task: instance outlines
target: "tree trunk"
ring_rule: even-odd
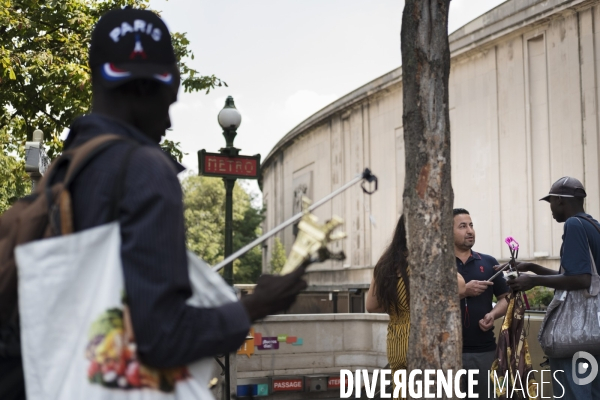
[[[406,0],[402,22],[401,36],[403,96],[403,122],[406,158],[403,203],[408,238],[410,274],[410,310],[411,320],[408,361],[409,369],[431,369],[456,370],[461,367],[462,337],[453,240],[452,213],[454,196],[451,183],[449,103],[448,96],[448,82],[450,67],[450,58],[447,25],[450,0]]]

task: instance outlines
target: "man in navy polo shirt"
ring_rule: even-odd
[[[552,185],[549,194],[540,200],[549,202],[553,218],[560,223],[564,222],[563,242],[560,251],[562,271],[555,271],[533,263],[519,263],[518,267],[519,271],[533,272],[537,275],[522,274],[518,277],[509,281],[510,288],[515,291],[526,291],[535,286],[544,286],[560,290],[577,290],[590,288],[593,264],[600,275],[600,234],[597,229],[600,225],[597,221],[584,211],[584,199],[587,195],[581,181],[571,177],[562,177]],[[552,381],[554,394],[558,396],[564,392],[563,399],[589,399],[600,400],[600,373],[592,382],[581,385],[574,382],[574,377],[587,378],[578,373],[579,368],[573,368],[576,364],[583,363],[584,359],[573,360],[571,356],[567,358],[550,358],[550,365],[554,377]],[[594,355],[596,364],[600,364],[600,356]],[[590,250],[594,258],[590,257]]]
[[[469,212],[461,208],[453,209],[454,221],[454,247],[458,272],[464,277],[466,284],[465,297],[461,301],[461,311],[463,323],[463,351],[462,360],[464,369],[478,370],[476,393],[479,399],[489,399],[488,388],[489,377],[488,372],[495,358],[496,343],[493,331],[494,321],[505,315],[508,304],[503,298],[508,295],[509,289],[504,278],[500,276],[490,282],[486,281],[495,274],[494,266],[499,264],[494,257],[471,250],[475,242],[475,233]],[[497,306],[493,306],[493,294],[498,300]]]

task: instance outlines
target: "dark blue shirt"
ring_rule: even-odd
[[[488,313],[493,309],[492,304],[493,294],[497,297],[507,293],[509,289],[503,276],[501,274],[493,280],[494,284],[489,286],[480,296],[468,297],[461,300],[461,313],[463,325],[463,353],[474,353],[494,351],[496,346],[493,328],[486,332],[482,331],[479,325],[479,321]],[[476,252],[473,252],[465,264],[459,258],[455,258],[458,271],[463,277],[467,283],[474,279],[480,281],[490,279],[496,272],[492,267],[499,264],[494,257]]]
[[[71,189],[75,231],[85,230],[108,222],[110,205],[115,193],[115,182],[123,164],[124,156],[131,146],[136,145],[126,168],[124,191],[119,206],[119,219],[122,239],[121,252],[125,284],[139,356],[148,365],[161,368],[185,365],[204,357],[235,351],[243,342],[250,327],[250,322],[243,306],[239,302],[208,310],[187,305],[186,301],[192,294],[188,274],[183,213],[182,191],[177,175],[183,168],[163,152],[159,146],[133,127],[119,121],[95,114],[76,119],[65,143],[66,150],[102,134],[110,133],[124,136],[132,141],[114,144],[95,158],[77,177]]]
[[[571,276],[575,275],[590,274],[592,265],[589,250],[591,248],[597,270],[600,274],[600,234],[592,224],[583,218],[576,218],[579,216],[584,216],[593,220],[597,226],[599,221],[594,220],[590,215],[583,213],[579,213],[574,216],[567,219],[564,225],[563,241],[560,252],[561,260],[561,265],[564,270],[564,275]]]

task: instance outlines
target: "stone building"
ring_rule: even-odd
[[[451,34],[450,112],[452,153],[452,180],[456,206],[471,211],[477,233],[476,250],[504,259],[510,256],[502,238],[512,234],[521,244],[519,259],[528,259],[557,268],[563,227],[552,219],[547,203],[539,202],[556,179],[568,175],[579,178],[587,188],[586,211],[600,218],[598,83],[600,65],[600,0],[509,0]],[[323,220],[335,213],[343,218],[348,238],[335,246],[335,250],[344,250],[348,258],[343,262],[329,262],[311,267],[308,280],[313,290],[327,292],[366,288],[370,282],[374,265],[388,243],[401,212],[405,162],[402,119],[402,71],[400,67],[364,85],[314,114],[285,135],[272,150],[263,163],[262,189],[267,212],[264,229],[269,230],[299,211],[301,194],[305,194],[314,200],[322,198],[368,167],[379,177],[379,191],[371,196],[364,195],[358,186],[337,197],[315,212]],[[291,226],[279,236],[289,253],[294,238]],[[273,239],[265,245],[263,268],[267,269]],[[347,305],[351,308],[351,293]]]

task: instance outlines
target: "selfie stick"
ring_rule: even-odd
[[[308,212],[310,212],[346,190],[355,184],[363,180],[370,183],[375,181],[375,188],[371,190],[366,189],[363,182],[362,188],[363,192],[370,195],[378,189],[378,181],[376,176],[372,174],[370,170],[367,167],[363,172],[359,174],[353,179],[346,184],[310,206],[305,210],[297,214],[268,232],[232,254],[213,267],[213,271],[218,271],[253,248],[257,245],[265,241],[288,226],[299,220]]]
[[[486,281],[490,282],[492,281],[504,271],[508,268],[510,267],[510,262],[505,264],[504,264],[496,274],[495,274],[490,278]]]

